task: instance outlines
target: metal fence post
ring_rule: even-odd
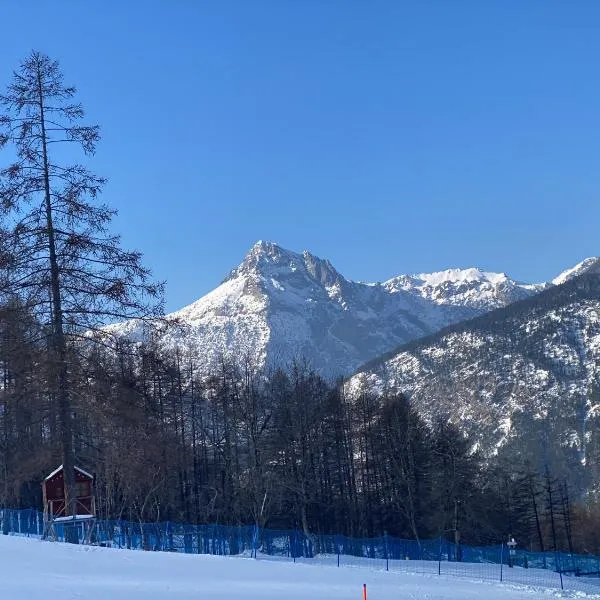
[[[557,570],[559,575],[560,581],[561,590],[564,590],[564,585],[562,571],[560,563],[560,561],[558,553],[555,553],[555,557],[556,567]]]
[[[253,547],[254,557],[256,560],[257,556],[257,546],[259,533],[258,530],[258,525],[255,525],[253,539]]]
[[[384,533],[384,547],[386,563],[386,571],[389,571],[389,562],[388,541],[388,535],[386,530]]]
[[[500,563],[500,580],[502,583],[503,579],[503,553],[504,543],[501,544]]]
[[[442,551],[442,543],[443,539],[440,535],[439,547],[438,566],[438,575],[441,575],[441,571]]]

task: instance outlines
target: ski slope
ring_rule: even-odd
[[[53,543],[18,537],[0,536],[0,598],[8,600],[40,600],[50,598],[65,600],[164,600],[174,598],[185,600],[208,598],[215,600],[362,600],[362,583],[367,583],[369,600],[532,600],[537,598],[586,597],[582,592],[563,592],[537,587],[527,587],[476,580],[476,570],[472,579],[403,572],[389,572],[362,567],[349,566],[338,568],[323,563],[316,559],[310,564],[276,560],[177,554],[120,550]]]

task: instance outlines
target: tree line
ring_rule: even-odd
[[[582,490],[577,490],[548,463],[545,470],[533,466],[534,455],[517,461],[511,456],[486,457],[473,450],[473,443],[455,426],[442,419],[432,424],[425,422],[402,395],[364,393],[356,397],[346,396],[342,382],[328,383],[302,361],[266,374],[249,357],[235,361],[223,358],[208,377],[196,357],[149,342],[133,344],[122,342],[111,348],[90,344],[69,359],[73,396],[73,444],[76,463],[95,473],[100,517],[148,522],[170,520],[194,523],[251,524],[278,529],[302,529],[307,535],[336,533],[356,537],[397,536],[416,540],[441,536],[467,544],[495,544],[514,536],[524,548],[543,550],[598,551],[596,540],[588,532],[597,519],[597,504],[583,502]],[[4,384],[0,400],[1,504],[12,507],[40,506],[40,481],[61,459],[61,440],[52,398],[47,395],[43,368],[46,351],[37,341],[34,321],[14,317],[14,310],[7,313],[0,339],[0,361]]]

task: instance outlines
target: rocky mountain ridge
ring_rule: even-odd
[[[297,254],[270,242],[259,241],[253,246],[238,267],[232,270],[220,286],[190,305],[169,315],[183,325],[166,331],[158,342],[168,351],[177,347],[183,353],[195,357],[204,369],[209,370],[222,356],[234,358],[249,356],[257,367],[287,364],[294,359],[305,359],[319,372],[331,377],[349,374],[361,365],[405,343],[431,334],[443,328],[535,294],[553,284],[525,284],[514,281],[504,274],[489,273],[474,269],[453,269],[436,273],[395,277],[383,283],[360,283],[344,278],[330,262],[305,251]],[[109,326],[110,332],[136,340],[144,337],[144,326],[135,321]],[[598,267],[599,259],[591,259],[591,263],[575,266],[574,273]]]
[[[559,462],[564,470],[574,476],[598,476],[600,471],[600,276],[592,269],[581,275],[575,276],[534,296],[468,321],[456,324],[423,339],[414,341],[362,367],[347,383],[348,392],[355,396],[362,393],[406,394],[425,420],[433,424],[439,419],[454,422],[488,457],[511,448],[520,456]]]

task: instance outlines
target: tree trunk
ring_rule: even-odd
[[[61,424],[61,445],[65,492],[65,515],[76,515],[76,500],[74,490],[74,462],[72,436],[72,417],[69,394],[65,335],[63,329],[63,321],[59,269],[56,253],[56,245],[52,214],[52,207],[48,161],[43,88],[41,72],[38,68],[38,86],[44,182],[45,206],[51,281],[52,323],[52,347],[53,353],[51,368],[56,376],[58,405]],[[69,541],[77,543],[76,536],[70,536]]]
[[[531,496],[532,504],[534,512],[537,533],[541,552],[545,552],[544,542],[541,527],[538,509],[536,500],[536,496],[532,480],[532,475],[529,478],[529,489]]]

